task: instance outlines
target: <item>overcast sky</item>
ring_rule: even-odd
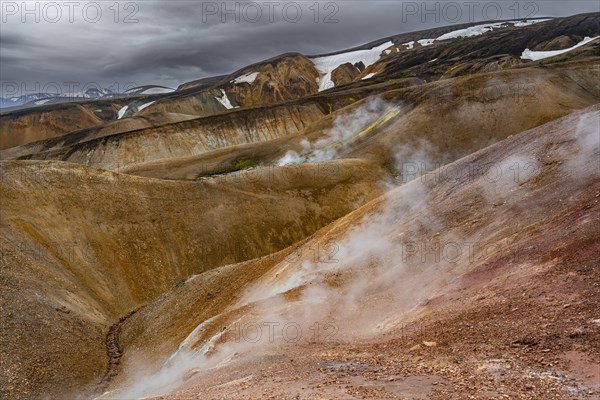
[[[256,2],[146,1],[119,2],[111,1],[84,2],[72,1],[28,2],[24,8],[21,1],[2,0],[0,4],[0,78],[5,92],[8,83],[21,85],[21,92],[31,92],[35,86],[57,85],[63,88],[73,86],[70,81],[82,86],[96,84],[117,89],[126,86],[157,84],[174,87],[184,82],[208,76],[229,73],[249,64],[286,52],[300,52],[308,55],[340,50],[394,34],[463,22],[543,16],[561,16],[600,11],[599,1],[520,1],[520,7],[514,7],[514,0],[494,2],[486,1],[430,2],[425,10],[422,2],[390,1],[282,2],[265,0]]]

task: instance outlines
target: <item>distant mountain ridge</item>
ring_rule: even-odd
[[[47,104],[56,104],[89,100],[103,99],[122,98],[155,94],[163,94],[172,92],[175,90],[163,86],[155,85],[147,85],[129,89],[122,92],[119,92],[106,88],[91,87],[82,92],[68,93],[35,93],[19,95],[6,98],[0,96],[0,109],[17,108],[26,108],[39,106]]]

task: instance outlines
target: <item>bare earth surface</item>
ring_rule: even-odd
[[[515,154],[537,164],[536,174],[513,180],[492,182],[480,175],[468,174],[457,181],[440,180],[429,174],[395,190],[318,232],[304,247],[333,240],[340,245],[342,255],[347,242],[358,229],[369,232],[379,213],[394,219],[378,232],[395,239],[409,233],[412,242],[457,243],[470,238],[474,255],[436,261],[436,251],[415,260],[405,260],[407,269],[394,264],[399,246],[366,248],[377,259],[365,263],[348,253],[332,271],[329,265],[317,262],[317,273],[285,293],[251,303],[216,303],[210,315],[221,313],[220,321],[186,344],[206,352],[179,370],[176,359],[171,369],[181,374],[174,382],[182,388],[165,398],[426,398],[540,398],[599,398],[600,327],[597,306],[600,296],[600,234],[597,229],[600,215],[600,184],[596,148],[581,148],[597,132],[584,127],[583,122],[598,122],[598,106],[514,137],[452,164],[461,171],[468,165],[493,163]],[[195,279],[169,294],[180,308],[166,315],[160,304],[148,304],[136,317],[145,319],[147,334],[133,346],[138,350],[150,346],[167,332],[168,321],[176,321],[181,314],[202,323],[202,314],[189,299],[202,295],[207,280]],[[274,285],[300,268],[310,255],[297,262],[265,260],[214,272],[231,276],[274,266],[256,279]],[[165,378],[165,373],[136,377],[136,361],[125,361],[123,377],[135,377],[126,387],[147,387],[135,395],[151,394],[152,380]],[[345,309],[347,293],[355,289],[358,276],[363,284],[359,298],[350,310]],[[304,336],[296,342],[296,327],[285,339],[277,330],[285,324],[300,324]],[[241,334],[235,323],[241,321],[243,329],[253,323],[262,325],[262,337],[256,343],[254,327]],[[236,285],[217,292],[216,298],[235,299]],[[382,282],[380,275],[371,275],[369,270],[397,274],[394,283]],[[417,216],[402,213],[409,202],[421,202]],[[319,293],[321,304],[316,307],[305,293]],[[585,162],[569,164],[571,154],[578,153]],[[277,324],[272,342],[265,322]],[[307,312],[320,324],[320,330],[314,330]],[[457,204],[469,217],[457,219]],[[312,286],[322,285],[328,293],[311,291]],[[434,220],[438,222],[436,233],[418,224],[431,227]],[[119,388],[101,398],[120,396]],[[424,286],[417,292],[410,289],[418,281]],[[217,340],[207,338],[221,330]],[[129,346],[125,335],[124,348]]]

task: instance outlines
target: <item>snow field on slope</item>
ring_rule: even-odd
[[[551,51],[532,51],[529,49],[525,49],[521,55],[521,59],[531,60],[536,61],[552,57],[569,52],[575,49],[593,41],[600,38],[599,36],[592,38],[586,37],[580,42],[573,47],[561,50]]]
[[[250,73],[242,75],[238,77],[231,81],[231,83],[238,84],[245,83],[252,84],[255,80],[259,74],[258,72],[252,72],[254,73]]]
[[[392,40],[373,48],[366,50],[360,50],[344,53],[329,56],[317,57],[311,59],[316,68],[322,75],[319,82],[319,91],[322,91],[331,88],[335,86],[331,78],[331,73],[338,67],[346,63],[356,64],[362,61],[366,68],[379,60],[381,52],[393,45]]]

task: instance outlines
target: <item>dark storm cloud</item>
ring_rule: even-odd
[[[0,37],[0,50],[9,48],[10,47],[26,46],[31,44],[27,39],[27,38],[20,35],[9,32],[2,31]]]
[[[22,10],[6,9],[7,2],[20,7],[21,3],[3,0],[0,27],[1,81],[6,82],[96,82],[107,86],[116,82],[144,84],[153,83],[174,87],[183,82],[208,76],[229,73],[249,64],[286,52],[300,52],[304,54],[319,54],[351,47],[394,34],[465,22],[500,18],[490,6],[486,14],[481,11],[491,1],[483,1],[471,17],[464,2],[457,2],[464,14],[459,20],[448,20],[447,16],[427,14],[425,10],[406,7],[422,7],[423,2],[377,1],[299,2],[242,2],[156,1],[122,2],[115,9],[114,2],[78,3],[71,16],[63,6],[60,18],[51,9],[43,10],[43,3],[39,3],[39,22],[34,21],[35,15],[22,15]],[[518,10],[514,9],[513,2],[499,2],[503,19],[514,19],[516,11],[519,17],[538,16],[561,16],[600,11],[598,1],[563,1],[522,2]],[[442,8],[447,2],[428,2],[428,9]],[[97,18],[94,12],[101,3],[101,17]]]

